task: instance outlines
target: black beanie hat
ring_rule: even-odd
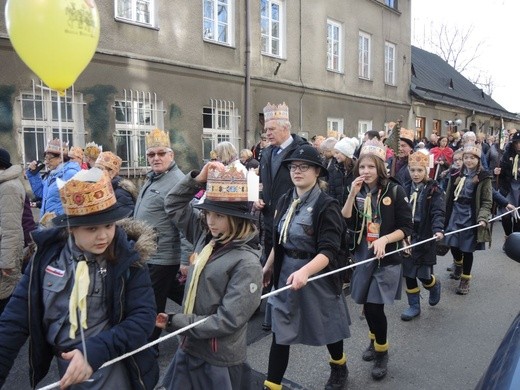
[[[0,149],[0,168],[4,168],[6,169],[11,167],[12,166],[10,158],[10,154],[5,149],[1,148]]]

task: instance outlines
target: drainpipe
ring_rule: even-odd
[[[251,54],[251,17],[250,0],[246,0],[245,3],[245,89],[244,93],[245,97],[244,108],[245,123],[244,130],[244,148],[248,148],[248,141],[250,129],[251,103],[250,90],[251,92],[251,76],[250,72]]]

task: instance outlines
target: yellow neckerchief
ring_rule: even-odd
[[[80,324],[83,329],[87,329],[87,298],[90,280],[89,273],[89,268],[85,257],[83,255],[79,260],[75,272],[74,283],[69,302],[69,317],[70,325],[69,337],[74,340],[76,331],[78,328],[78,308],[80,313]]]
[[[297,198],[292,201],[284,222],[281,229],[280,234],[279,243],[284,243],[285,245],[287,238],[287,233],[291,219],[297,206],[301,203],[301,198]]]
[[[412,205],[412,220],[414,219],[416,208],[417,200],[420,192],[422,188],[421,187],[421,183],[417,186],[414,185],[416,184],[412,184],[413,192],[410,197],[410,199],[409,203],[413,204]]]
[[[361,242],[364,229],[367,225],[368,223],[372,222],[372,193],[369,188],[369,191],[366,196],[364,200],[363,211],[363,217],[360,231],[357,244],[359,245]],[[378,204],[381,192],[381,189],[379,189],[376,201],[376,205]]]
[[[459,182],[456,187],[454,193],[454,201],[457,201],[458,198],[463,189],[466,178],[467,177],[463,176],[458,179],[460,179]]]
[[[518,170],[519,155],[517,153],[514,158],[513,167],[512,169],[515,180],[517,180]]]
[[[185,314],[192,314],[196,297],[197,289],[199,280],[201,273],[210,257],[214,248],[215,240],[212,239],[202,250],[196,258],[194,263],[194,267],[192,275],[189,286],[186,289],[186,295],[183,312]]]

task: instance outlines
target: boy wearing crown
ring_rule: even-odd
[[[445,207],[444,193],[436,181],[429,179],[430,155],[426,149],[421,149],[408,157],[408,168],[412,181],[409,186],[405,189],[411,206],[414,229],[409,243],[413,244],[435,236],[438,241],[443,238]],[[429,289],[429,305],[434,306],[440,301],[441,283],[433,274],[433,267],[436,262],[436,241],[430,241],[421,245],[412,248],[409,256],[404,259],[403,266],[403,273],[406,283],[406,290],[409,306],[401,315],[402,321],[408,321],[420,315],[420,290],[417,280],[421,281],[424,288]]]
[[[146,137],[146,152],[148,163],[151,168],[137,198],[134,213],[134,218],[145,222],[152,226],[157,232],[157,253],[151,257],[147,264],[150,272],[158,312],[164,312],[167,298],[175,300],[178,304],[182,303],[183,292],[184,288],[178,284],[177,275],[180,269],[181,257],[181,239],[179,230],[166,213],[164,203],[167,193],[185,176],[174,161],[174,153],[171,148],[169,133],[159,129],[154,129]],[[152,335],[151,340],[157,339],[162,331],[157,327]],[[181,270],[186,274],[188,269],[185,265]]]
[[[395,156],[389,159],[389,166],[391,166],[393,162],[392,159],[395,159],[395,179],[403,186],[407,187],[411,184],[411,179],[410,174],[408,170],[408,160],[409,156],[413,153],[414,147],[414,131],[410,129],[400,128],[399,131],[399,150],[396,158]]]
[[[40,211],[40,224],[44,226],[48,224],[53,217],[63,213],[63,209],[61,203],[57,186],[57,179],[68,180],[81,169],[78,163],[71,161],[68,155],[69,148],[67,142],[63,142],[58,139],[53,139],[48,142],[44,152],[44,162],[48,173],[43,179],[37,167],[37,162],[33,161],[30,163],[26,173],[33,192],[35,196],[42,199]]]

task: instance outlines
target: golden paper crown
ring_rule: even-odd
[[[65,214],[69,216],[82,216],[97,213],[107,209],[116,203],[116,198],[108,174],[104,171],[98,168],[93,168],[89,170],[82,170],[75,174],[72,178],[65,182],[58,179],[58,186],[61,200]]]
[[[95,163],[95,167],[103,169],[103,168],[110,169],[118,173],[120,170],[122,163],[122,159],[114,153],[110,152],[101,152],[98,157]]]
[[[430,167],[430,155],[428,151],[424,149],[422,149],[413,153],[408,156],[408,166],[411,167],[423,167],[429,169]]]
[[[84,151],[84,155],[88,158],[93,159],[91,160],[96,160],[99,155],[102,151],[102,146],[98,145],[94,142],[90,142],[86,144]]]
[[[384,162],[386,159],[386,151],[384,146],[382,142],[377,140],[378,139],[374,138],[371,140],[367,140],[363,145],[360,152],[360,157],[364,155],[374,155],[379,158]]]
[[[68,155],[68,142],[65,141],[63,142],[58,139],[52,139],[54,140],[49,140],[46,147],[44,152],[47,153],[51,153],[55,154],[60,155],[63,153],[64,155]]]
[[[246,177],[243,172],[239,171],[233,166],[227,166],[225,170],[221,171],[214,169],[209,169],[206,187],[206,199],[216,201],[241,202],[248,202],[248,189]]]
[[[410,141],[413,143],[414,139],[414,130],[410,129],[402,128],[400,128],[399,135],[399,137]]]
[[[468,143],[463,147],[463,153],[465,154],[467,153],[472,154],[476,156],[480,159],[481,157],[481,146],[480,144]]]
[[[269,103],[265,106],[263,110],[264,116],[264,122],[266,123],[271,120],[284,120],[289,121],[289,110],[287,106],[284,101],[281,105],[276,105]]]
[[[68,153],[69,156],[81,159],[83,159],[84,155],[83,149],[79,147],[75,146],[71,147]]]
[[[170,140],[168,132],[156,128],[146,135],[146,147],[147,149],[155,147],[161,147],[170,148]]]

